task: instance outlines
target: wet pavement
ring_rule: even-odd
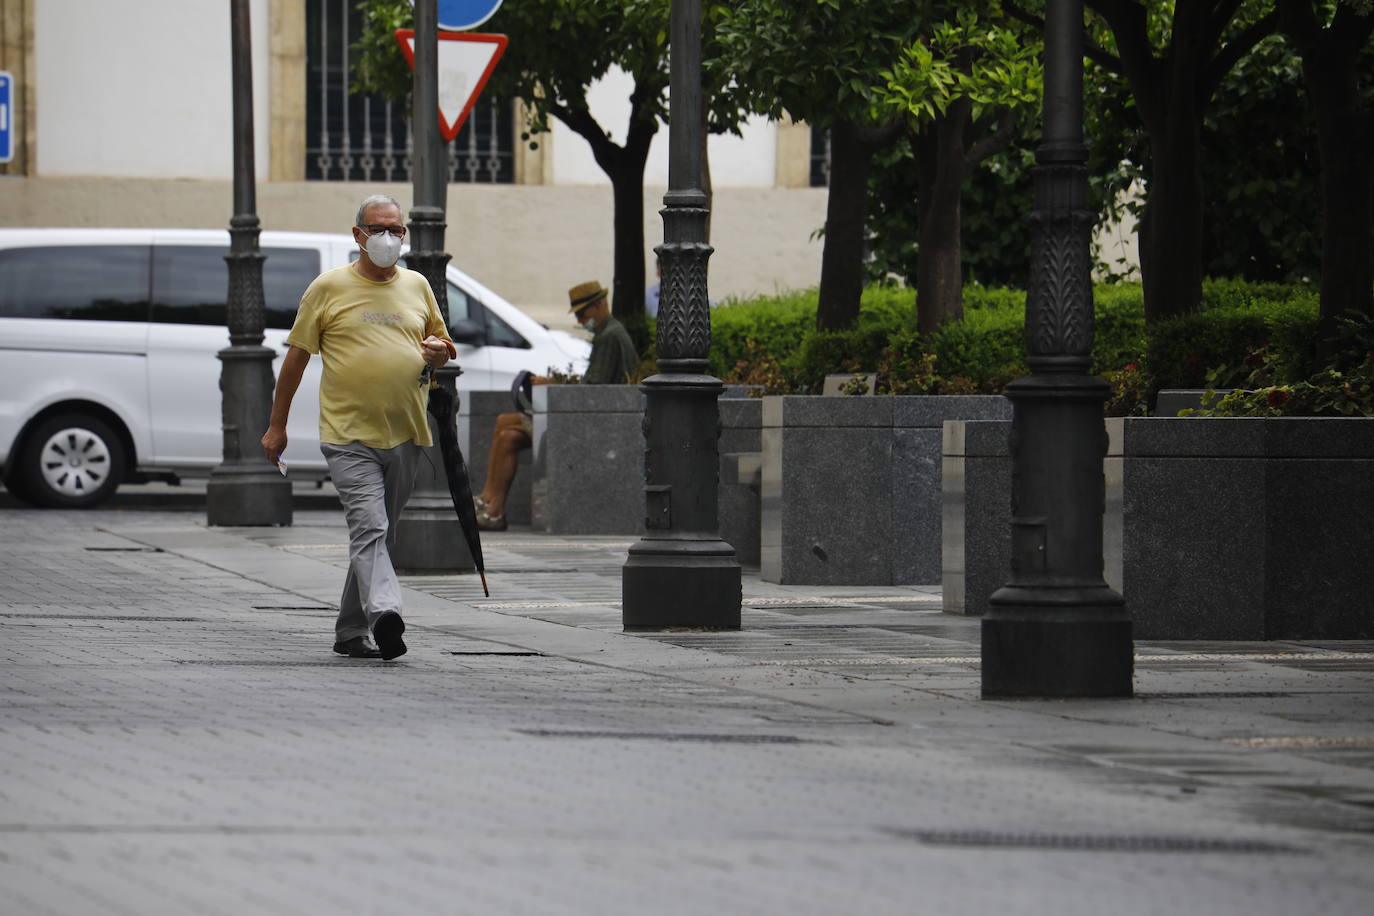
[[[938,587],[779,587],[746,570],[741,632],[621,633],[618,576],[632,539],[505,533],[485,538],[492,597],[483,598],[473,576],[407,576],[407,655],[393,663],[343,659],[331,653],[333,614],[346,563],[345,528],[327,493],[303,494],[289,529],[207,529],[195,499],[146,487],[97,512],[41,512],[0,501],[0,880],[7,913],[991,913],[1368,913],[1374,885],[1374,643],[1139,643],[1133,700],[988,702],[978,697],[978,622],[940,614]]]

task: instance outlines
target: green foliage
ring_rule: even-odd
[[[965,289],[965,320],[947,324],[930,336],[917,334],[911,291],[896,286],[871,286],[865,290],[857,324],[849,330],[820,332],[813,328],[818,294],[813,290],[731,303],[712,311],[712,372],[730,383],[763,385],[769,393],[819,393],[826,374],[878,372],[877,393],[996,393],[1016,377],[1026,374],[1023,349],[1025,294],[1019,290],[971,286]],[[1138,287],[1100,287],[1097,305],[1099,332],[1095,349],[1095,370],[1126,353],[1139,354],[1143,329],[1143,307]]]
[[[1031,171],[1040,127],[1023,118],[1009,148],[989,158],[969,176],[964,186],[961,214],[964,282],[969,285],[998,286],[1025,286],[1028,280],[1031,235],[1024,218],[1035,206]],[[901,143],[876,156],[869,186],[867,232],[870,258],[865,265],[869,282],[878,283],[894,277],[914,288],[917,282],[918,237],[919,227],[916,168],[910,144]]]
[[[1315,371],[1318,311],[1316,290],[1273,284],[1247,284],[1240,281],[1210,281],[1204,284],[1202,311],[1161,322],[1149,334],[1146,357],[1156,388],[1230,387],[1244,376],[1243,361],[1251,354],[1265,349],[1281,362],[1290,378],[1304,377]]]
[[[877,107],[905,117],[915,126],[937,119],[958,98],[968,98],[972,103],[971,117],[974,124],[1003,109],[1030,109],[1039,102],[1043,89],[1043,71],[1040,59],[1041,43],[1018,30],[1009,29],[993,14],[980,18],[975,8],[959,7],[948,20],[937,21],[922,40],[900,48],[891,66],[878,72],[882,82],[873,96]]]
[[[356,94],[377,96],[408,105],[413,83],[411,71],[395,38],[396,29],[413,28],[414,20],[413,8],[408,0],[363,0],[357,4],[363,15],[363,29],[359,40],[352,45],[354,66],[350,91]]]
[[[1234,277],[1256,282],[1306,282],[1320,276],[1319,207],[1319,162],[1316,129],[1301,73],[1301,63],[1289,42],[1272,35],[1239,60],[1222,78],[1207,109],[1201,130],[1205,239],[1203,271],[1209,276]],[[1123,79],[1090,60],[1085,71],[1085,134],[1090,152],[1089,169],[1094,192],[1114,216],[1142,214],[1153,159],[1135,101]],[[1160,52],[1171,27],[1169,10],[1153,2],[1147,5],[1154,47]],[[1263,5],[1248,4],[1237,21],[1252,21]],[[1115,272],[1126,272],[1126,264],[1106,265]]]
[[[1332,361],[1318,362],[1317,292],[1309,287],[1212,279],[1204,284],[1202,312],[1164,322],[1146,334],[1141,287],[1128,283],[1100,284],[1094,288],[1095,336],[1091,371],[1112,384],[1107,410],[1110,415],[1144,415],[1159,388],[1283,388],[1291,404],[1264,406],[1264,410],[1322,414],[1361,413],[1374,396],[1374,319],[1343,321]],[[1023,339],[1025,292],[1013,289],[970,286],[965,289],[966,317],[927,336],[915,332],[911,291],[889,284],[866,289],[857,326],[841,332],[814,331],[815,289],[733,303],[712,310],[712,372],[729,382],[759,386],[768,394],[819,393],[826,374],[877,372],[877,394],[998,393],[1009,381],[1026,374]],[[1254,397],[1237,395],[1224,405],[1223,410],[1259,409]]]
[[[778,119],[786,114],[824,128],[840,120],[877,125],[894,119],[893,111],[880,111],[875,100],[875,87],[881,85],[879,72],[890,65],[902,48],[913,46],[923,26],[927,4],[916,0],[847,0],[843,4],[837,0],[738,0],[729,4],[712,4],[715,56],[703,64],[704,71],[724,84],[732,79],[747,107]]]
[[[1249,371],[1233,390],[1223,394],[1217,391],[1214,377],[1200,409],[1183,413],[1196,416],[1374,416],[1374,318],[1364,315],[1354,315],[1338,321],[1332,344],[1330,362],[1306,378],[1293,379],[1294,367],[1276,350],[1266,347],[1251,352],[1244,363]]]
[[[1205,270],[1213,276],[1238,277],[1257,282],[1298,282],[1316,279],[1321,274],[1319,228],[1320,201],[1318,144],[1313,115],[1303,84],[1300,62],[1289,44],[1276,35],[1263,42],[1228,73],[1209,108],[1203,130],[1203,177],[1207,191],[1204,209],[1206,231]]]

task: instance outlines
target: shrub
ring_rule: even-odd
[[[1210,416],[1374,416],[1374,317],[1357,315],[1340,320],[1330,341],[1332,354],[1329,363],[1304,379],[1292,379],[1293,366],[1278,349],[1263,347],[1250,353],[1244,362],[1249,371],[1232,391],[1220,396],[1211,385],[1200,409],[1182,412],[1186,415]]]
[[[759,385],[769,393],[819,393],[826,374],[877,372],[877,394],[999,392],[1011,380],[1028,373],[1024,352],[1025,291],[969,285],[964,292],[964,318],[927,336],[915,332],[914,292],[898,285],[866,288],[855,328],[821,333],[815,329],[816,289],[726,304],[712,311],[712,371],[728,382]],[[1122,282],[1094,288],[1095,334],[1091,370],[1113,384],[1108,410],[1117,414],[1142,414],[1160,387],[1228,387],[1251,370],[1243,361],[1262,349],[1285,383],[1309,378],[1322,367],[1316,363],[1317,294],[1307,287],[1216,280],[1205,283],[1202,312],[1163,322],[1146,334],[1141,286]]]
[[[1236,281],[1210,281],[1204,285],[1203,311],[1158,323],[1149,334],[1146,358],[1156,388],[1235,387],[1248,371],[1242,364],[1248,354],[1267,348],[1287,378],[1300,378],[1316,372],[1318,301],[1316,292],[1307,288],[1269,284],[1247,284]]]

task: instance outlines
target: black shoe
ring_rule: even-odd
[[[405,654],[407,649],[402,639],[402,635],[405,629],[405,625],[400,615],[393,611],[388,611],[381,614],[373,626],[373,636],[380,651],[380,657],[385,660],[390,660]]]
[[[382,657],[381,652],[374,646],[370,642],[366,636],[360,636],[337,642],[333,645],[333,651],[338,654],[347,656],[351,658],[363,658],[374,659]]]

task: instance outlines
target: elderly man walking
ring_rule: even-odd
[[[421,448],[432,444],[426,411],[431,369],[445,365],[456,353],[427,280],[422,274],[396,266],[406,234],[399,202],[387,195],[365,198],[358,210],[352,234],[361,251],[356,262],[324,272],[307,288],[287,340],[289,348],[280,368],[269,426],[260,443],[269,460],[277,463],[287,448],[287,422],[291,403],[312,353],[324,360],[320,389],[320,443],[348,522],[350,562],[335,629],[334,652],[351,657],[393,659],[406,652],[400,588],[390,557],[397,522],[413,487]]]

